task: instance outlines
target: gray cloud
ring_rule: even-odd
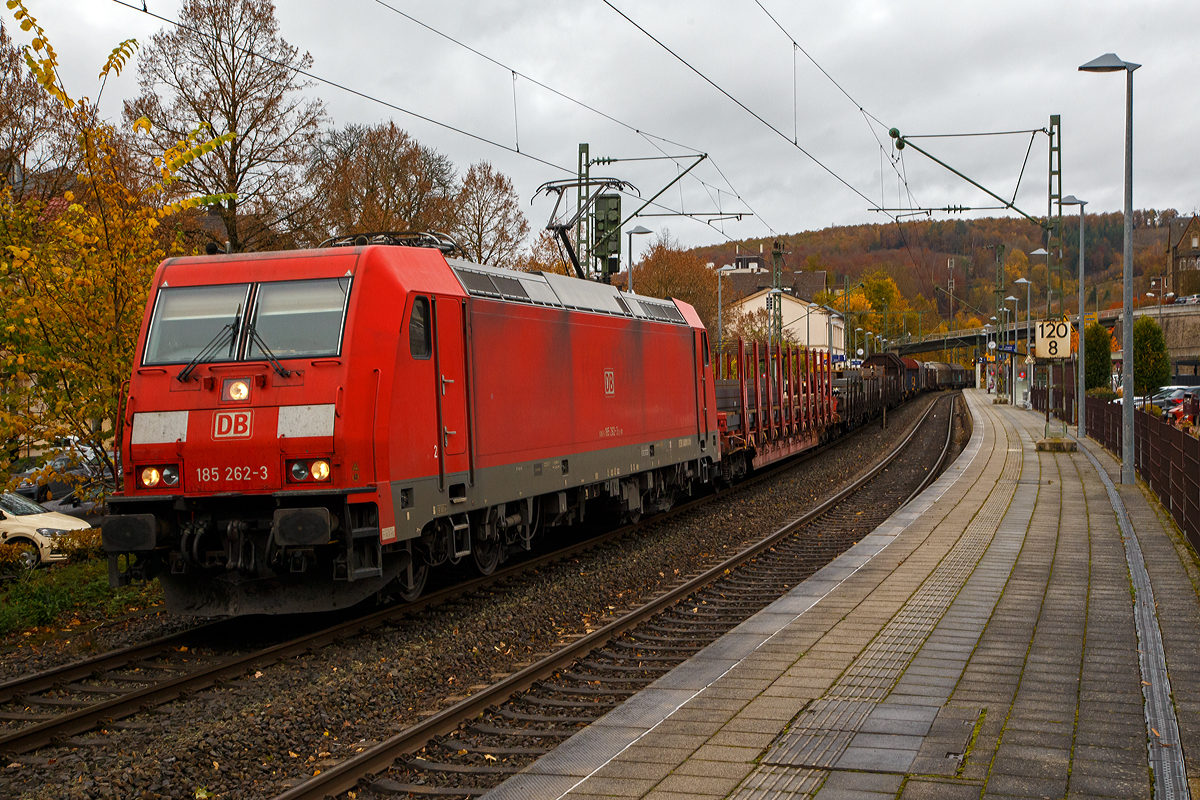
[[[1200,202],[1200,174],[1190,167],[1200,112],[1190,95],[1198,69],[1193,34],[1200,26],[1200,4],[1186,0],[1143,3],[1071,1],[983,3],[866,0],[838,3],[763,1],[785,28],[866,110],[906,133],[943,133],[1043,127],[1054,112],[1063,116],[1063,189],[1090,201],[1089,210],[1119,211],[1122,194],[1124,90],[1122,76],[1080,74],[1075,67],[1106,51],[1145,65],[1135,76],[1135,206],[1193,210]],[[722,225],[729,236],[739,238],[881,220],[870,205],[726,98],[599,1],[389,2],[512,67],[641,130],[711,153],[712,161],[663,197],[663,204],[695,211],[744,210],[727,181],[761,217]],[[612,0],[625,12],[791,139],[794,128],[799,144],[876,203],[897,204],[898,179],[885,154],[881,190],[881,142],[890,141],[800,53],[793,66],[792,44],[752,0],[689,2]],[[511,147],[516,144],[512,75],[368,0],[280,0],[278,13],[284,38],[313,55],[317,74]],[[520,79],[515,82],[520,150],[573,170],[579,141],[590,142],[593,156],[641,157],[687,151],[634,133]],[[33,7],[64,57],[64,75],[75,94],[94,94],[94,75],[115,42],[132,35],[145,41],[161,24],[106,0],[65,0]],[[337,124],[390,118],[463,168],[484,158],[511,176],[520,195],[530,200],[538,184],[567,174],[327,87],[317,87]],[[1004,194],[1012,192],[1028,140],[1014,139],[929,140],[929,145],[971,176]],[[992,205],[989,199],[913,151],[905,151],[903,167],[914,199],[925,204]],[[638,162],[601,168],[651,194],[677,174],[672,162]],[[1019,203],[1035,214],[1045,210],[1046,140],[1036,138]],[[718,241],[722,235],[693,220],[653,218],[646,227],[667,228],[688,246]],[[107,87],[105,110],[115,114],[121,97],[137,92],[131,71]],[[550,204],[539,199],[526,209],[535,229],[544,223]],[[151,10],[172,17],[177,4],[148,0]]]

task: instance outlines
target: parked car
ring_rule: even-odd
[[[108,512],[107,504],[98,504],[93,498],[98,488],[95,484],[86,484],[76,488],[66,495],[49,500],[41,504],[44,509],[82,520],[93,526],[99,526],[101,518]]]
[[[16,475],[21,479],[15,491],[37,503],[42,503],[63,497],[84,484],[106,479],[111,483],[111,469],[93,454],[74,450],[61,451],[37,466]]]
[[[65,560],[68,556],[57,549],[57,541],[64,533],[91,528],[91,523],[67,515],[51,512],[22,496],[11,492],[0,493],[0,544],[16,545],[23,548],[19,558],[21,566],[30,569],[42,564]]]
[[[1166,409],[1181,404],[1189,392],[1186,388],[1181,387],[1179,388],[1171,388],[1165,391],[1161,391],[1152,397],[1150,403],[1155,406],[1165,410]]]

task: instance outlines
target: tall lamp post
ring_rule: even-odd
[[[1025,285],[1027,292],[1027,300],[1025,320],[1024,339],[1026,342],[1026,355],[1029,351],[1028,343],[1031,331],[1030,326],[1031,292],[1031,282],[1025,278],[1021,278],[1014,281],[1014,285]]]
[[[811,350],[811,328],[810,321],[812,310],[819,310],[820,306],[810,302],[806,308],[806,333],[805,346]]]
[[[990,326],[992,329],[995,337],[991,349],[993,359],[999,359],[996,354],[999,344],[999,333],[1000,327],[998,318],[995,316],[990,316]],[[999,391],[999,377],[994,366],[991,373],[995,379],[997,394]],[[997,362],[993,360],[993,365]]]
[[[1133,252],[1132,185],[1133,178],[1132,157],[1133,135],[1133,72],[1142,65],[1123,61],[1112,53],[1107,53],[1079,67],[1080,72],[1113,72],[1124,71],[1126,75],[1126,114],[1124,192],[1123,301],[1122,325],[1123,329],[1122,377],[1124,401],[1122,405],[1122,463],[1121,476],[1122,484],[1135,485],[1134,457],[1134,410],[1132,400],[1134,395],[1133,366],[1133,299],[1132,276]]]
[[[1050,301],[1052,290],[1052,286],[1051,277],[1049,271],[1049,252],[1044,248],[1039,248],[1029,253],[1030,256],[1046,256],[1047,274],[1046,272],[1047,282],[1047,299],[1046,318],[1050,317]]]
[[[1085,333],[1084,314],[1085,316],[1084,291],[1085,207],[1088,201],[1080,200],[1073,195],[1069,195],[1061,201],[1061,205],[1078,205],[1080,214],[1079,221],[1078,292],[1078,369],[1076,393],[1077,413],[1077,437],[1082,439],[1086,432],[1085,416],[1086,408]]]
[[[1010,328],[1011,334],[1012,350],[1008,355],[1010,370],[1009,382],[1010,392],[1010,405],[1015,405],[1015,390],[1016,348],[1017,337],[1016,328],[1018,323],[1019,307],[1019,299],[1010,295],[1005,298],[1006,310],[1008,302],[1014,302],[1014,307],[1012,310],[1012,323]]]
[[[634,293],[633,259],[632,242],[633,235],[650,234],[652,231],[641,226],[637,226],[627,232],[628,240],[629,279],[628,286],[630,294]],[[617,242],[619,246],[619,238]]]
[[[1160,278],[1151,278],[1151,290],[1157,289],[1157,292],[1153,291],[1149,292],[1147,296],[1153,296],[1157,298],[1158,312],[1158,321],[1161,330],[1162,327],[1162,300],[1174,297],[1174,292],[1163,293],[1164,286],[1157,285],[1163,280]]]
[[[722,288],[722,279],[723,275],[734,270],[733,266],[728,265],[722,267],[717,270],[718,280],[718,333],[719,349],[723,344],[723,324],[722,317],[723,311]],[[630,273],[632,280],[632,266]]]

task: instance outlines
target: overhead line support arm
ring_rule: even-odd
[[[1044,230],[1048,224],[1031,216],[1016,206],[1011,202],[993,192],[948,164],[939,159],[902,136],[896,128],[889,129],[889,134],[897,143],[897,148],[911,147],[995,199],[1005,207],[1018,213]]]

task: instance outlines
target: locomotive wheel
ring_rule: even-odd
[[[411,584],[407,584],[404,578],[400,579],[400,589],[399,594],[400,598],[406,602],[411,602],[416,600],[422,593],[426,584],[430,569],[428,563],[423,563],[418,567],[413,567],[411,571],[412,579]]]
[[[498,537],[490,540],[473,540],[472,545],[472,551],[475,565],[481,576],[487,576],[492,574],[500,563],[504,548],[501,539]]]

